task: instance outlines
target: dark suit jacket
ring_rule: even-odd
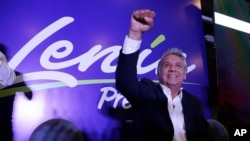
[[[118,89],[127,99],[131,103],[133,108],[135,112],[133,129],[132,133],[135,141],[145,141],[150,140],[163,141],[172,141],[174,131],[173,127],[168,111],[168,102],[167,98],[164,94],[159,84],[152,81],[146,78],[144,78],[138,81],[137,76],[137,71],[136,67],[139,53],[139,50],[135,53],[127,55],[120,53],[118,64],[116,72],[116,85]],[[204,136],[208,127],[208,124],[203,114],[203,109],[200,100],[191,94],[185,91],[183,91],[182,105],[183,107],[184,118],[186,134],[188,141],[198,141],[206,139]]]

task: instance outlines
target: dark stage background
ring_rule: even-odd
[[[245,30],[241,31],[221,25],[215,23],[215,39],[216,49],[218,81],[218,90],[219,106],[218,104],[219,111],[218,118],[226,127],[230,131],[234,126],[241,125],[249,125],[248,130],[250,126],[250,37],[249,33],[250,11],[250,5],[249,1],[245,0],[214,0],[214,11],[246,22],[249,24]]]

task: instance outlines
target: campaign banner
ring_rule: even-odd
[[[0,2],[1,7],[0,12],[1,21],[0,24],[0,42],[6,46],[9,65],[19,74],[15,83],[12,87],[5,88],[0,90],[0,97],[2,98],[14,96],[13,105],[13,129],[15,141],[27,141],[34,130],[37,127],[43,122],[55,118],[61,118],[69,120],[73,123],[92,141],[115,141],[120,139],[121,122],[125,120],[129,115],[130,104],[115,87],[115,73],[119,52],[122,47],[124,39],[128,31],[130,23],[130,17],[133,11],[139,9],[150,9],[156,11],[155,23],[153,28],[144,35],[140,52],[138,63],[138,78],[147,77],[157,82],[156,67],[159,59],[164,51],[171,47],[177,47],[181,49],[186,53],[188,65],[188,73],[186,81],[183,84],[183,88],[192,93],[201,99],[204,105],[204,109],[207,117],[210,118],[210,110],[208,104],[208,84],[206,60],[201,13],[197,1],[187,0],[182,0],[168,1],[164,0],[154,1],[152,0],[148,1],[138,0],[134,1],[122,0],[108,0],[104,1],[100,0],[93,0],[91,1],[83,0],[2,0]],[[2,117],[5,113],[0,113]]]

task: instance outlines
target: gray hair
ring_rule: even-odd
[[[186,58],[184,54],[185,54],[181,49],[177,48],[171,48],[169,49],[164,53],[160,59],[160,60],[157,67],[157,73],[158,75],[161,67],[162,62],[166,56],[173,55],[175,55],[179,57],[183,60],[184,64],[185,72],[187,72],[187,65]]]

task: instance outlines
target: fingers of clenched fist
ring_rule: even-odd
[[[133,18],[137,21],[144,24],[151,24],[150,20],[151,22],[152,20],[155,16],[156,15],[155,12],[148,9],[144,9],[146,10],[138,10],[133,12]]]

